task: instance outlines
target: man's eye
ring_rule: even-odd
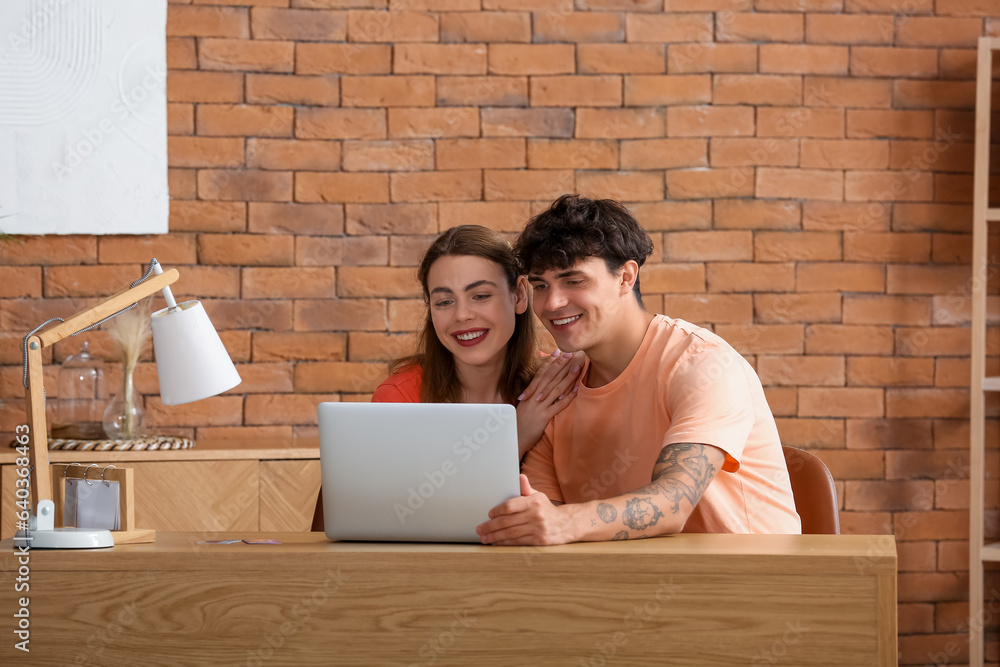
[[[537,284],[532,285],[532,290],[537,291],[541,290],[546,287],[546,286],[547,285],[535,283]]]
[[[473,299],[477,301],[484,301],[490,299],[492,296],[492,294],[476,294],[478,295],[474,295]]]

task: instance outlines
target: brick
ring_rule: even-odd
[[[671,170],[666,172],[666,183],[671,199],[692,199],[726,197],[753,197],[753,184],[754,176],[752,168],[725,168],[720,169]]]
[[[387,74],[391,72],[392,47],[386,44],[347,44],[297,43],[296,48],[296,74],[322,75],[327,74]]]
[[[715,328],[715,333],[720,336],[742,354],[803,354],[804,328],[800,324],[782,325],[771,325],[749,324],[740,326],[728,325],[720,325]]]
[[[940,77],[946,79],[975,79],[977,70],[977,52],[972,49],[941,49],[940,54]]]
[[[303,9],[263,8],[251,8],[251,26],[254,40],[286,40],[298,42],[324,41],[337,42],[347,41],[346,16],[345,12]]]
[[[799,229],[801,216],[801,206],[798,202],[782,201],[769,201],[754,199],[745,200],[719,200],[714,203],[715,215],[714,213],[715,229]]]
[[[996,8],[994,4],[988,0],[938,0],[934,11],[938,15],[971,16],[984,16],[988,17],[994,15]]]
[[[689,44],[669,44],[667,54],[668,72],[672,74],[695,73],[753,73],[757,71],[757,46],[749,44],[715,44],[691,43]]]
[[[343,267],[338,270],[337,283],[337,294],[341,297],[416,297],[420,295],[420,284],[415,280],[414,271],[410,268],[368,267]]]
[[[325,141],[271,139],[256,139],[252,138],[247,140],[247,166],[272,170],[339,170],[341,162],[341,145],[337,142]]]
[[[969,379],[971,375],[971,366],[967,359],[946,359],[934,360],[933,383],[927,383],[939,387],[965,387],[969,385]],[[996,375],[1000,366],[992,359],[988,361],[986,373],[990,376]]]
[[[956,297],[963,293],[967,293],[970,277],[968,267],[960,266],[933,266],[909,264],[887,265],[887,293],[908,294],[937,294],[948,293]]]
[[[935,370],[933,360],[929,359],[909,359],[878,357],[849,357],[848,362],[848,384],[852,385],[885,386],[925,386],[933,383]]]
[[[439,228],[441,232],[461,224],[467,224],[469,220],[474,220],[486,227],[503,232],[520,232],[531,215],[531,210],[529,202],[442,202],[439,206]]]
[[[381,109],[300,109],[296,110],[295,137],[299,139],[347,139],[370,140],[385,139],[387,134],[386,110]]]
[[[230,8],[203,6],[185,6],[172,4],[168,6],[166,29],[167,36],[217,37],[250,38],[249,10],[243,8]]]
[[[356,331],[382,331],[386,329],[386,303],[384,299],[321,299],[317,300],[295,300],[294,331],[301,332]]]
[[[541,0],[533,3],[526,0],[484,0],[482,8],[485,10],[516,11],[524,11],[528,10],[541,11],[550,14],[566,15],[572,13],[574,6],[570,0]]]
[[[742,324],[749,323],[752,319],[752,304],[750,296],[737,294],[727,295],[680,295],[666,294],[663,298],[664,304],[663,311],[671,316],[695,323],[706,324],[725,324],[729,323]]]
[[[295,201],[307,203],[372,203],[389,201],[389,178],[387,174],[373,173],[342,173],[298,172],[295,181]]]
[[[757,169],[756,196],[767,198],[814,199],[840,201],[843,196],[843,173],[835,171],[796,169],[786,169],[763,167]]]
[[[753,257],[753,237],[750,231],[684,231],[665,234],[664,257],[669,262],[737,261],[751,261]]]
[[[894,16],[889,14],[852,15],[839,14],[811,14],[806,16],[806,41],[810,43],[851,45],[858,44],[873,45],[892,44],[895,31]]]
[[[662,201],[664,202],[629,203],[629,208],[645,230],[652,232],[657,231],[703,230],[708,228],[711,223],[711,203],[702,201]]]
[[[838,449],[843,448],[844,438],[844,419],[816,419],[778,418],[776,422],[783,445],[814,449]]]
[[[395,44],[406,42],[435,42],[438,38],[438,17],[433,13],[398,11],[389,12],[381,11],[351,10],[348,13],[348,41],[353,42],[382,42]]]
[[[428,139],[413,140],[381,141],[345,141],[343,145],[343,171],[421,171],[432,169],[434,164],[434,143]]]
[[[248,425],[258,425],[281,424],[290,421],[295,424],[315,424],[317,420],[318,408],[319,403],[339,400],[336,395],[324,394],[259,394],[246,397],[246,421]]]
[[[975,82],[931,81],[895,81],[894,86],[894,106],[898,108],[963,108],[970,109],[975,107]]]
[[[181,278],[173,287],[173,292],[178,301],[186,294],[194,295],[200,299],[214,298],[235,299],[240,298],[240,268],[232,267],[204,266],[185,266],[181,272]],[[233,350],[229,340],[224,340],[234,361],[241,361]]]
[[[507,168],[523,168],[527,166],[526,152],[526,140],[522,138],[485,138],[483,139],[442,139],[437,141],[434,164],[428,166],[428,169],[435,167],[442,170],[459,169]]]
[[[658,12],[662,10],[663,3],[659,0],[626,0],[626,3],[619,0],[581,0],[576,4],[576,8],[588,11],[601,10],[609,10],[614,11],[627,10],[630,12]]]
[[[228,169],[224,170],[204,169],[198,172],[198,193],[200,199],[235,201],[290,201],[292,193],[292,172]]]
[[[680,42],[712,42],[714,38],[714,30],[712,14],[708,13],[655,14],[637,13],[627,13],[625,27],[626,41],[638,43],[659,43],[672,44]]]
[[[662,44],[581,44],[576,47],[577,72],[581,74],[657,74],[666,72],[666,47]]]
[[[588,170],[579,172],[576,178],[576,191],[593,198],[609,198],[619,201],[657,201],[664,199],[664,180],[658,172],[642,171],[594,171]]]
[[[158,396],[147,396],[145,404],[146,414],[144,424],[149,427],[211,425],[209,426],[240,425],[243,413],[243,396],[215,396],[192,403],[181,405],[163,406]]]
[[[297,364],[295,371],[295,388],[298,393],[335,392],[352,392],[357,393],[374,391],[385,377],[386,371],[383,363],[329,362],[315,362],[308,364]]]
[[[451,171],[434,171],[391,174],[391,190],[393,202],[466,201],[480,199],[483,194],[483,179],[481,170],[455,170]]]
[[[839,46],[795,45],[787,44],[762,44],[760,48],[760,56],[759,69],[760,73],[835,75],[848,75],[848,48]]]
[[[46,297],[76,297],[109,296],[126,288],[143,273],[134,263],[130,265],[90,266],[55,266],[46,268],[43,277],[44,292]],[[17,295],[13,294],[10,296],[33,296],[28,294]],[[18,267],[17,271],[24,273],[24,268]]]
[[[935,230],[955,232],[967,230],[967,222],[972,214],[971,206],[964,205],[942,204],[900,204],[893,205],[893,226],[900,231],[914,231]]]
[[[585,139],[622,139],[663,137],[665,126],[663,114],[658,108],[608,109],[583,108],[577,109],[575,137]]]
[[[796,275],[796,289],[800,292],[818,292],[834,290],[845,292],[873,292],[877,293],[885,291],[885,276],[883,266],[877,264],[817,262],[819,263],[798,263]]]
[[[220,102],[241,102],[243,98],[243,75],[238,73],[189,71],[171,71],[167,79],[167,100],[171,102],[203,102],[207,103]]]
[[[292,234],[297,235],[320,234],[344,234],[344,216],[343,207],[339,205],[282,203],[250,202],[249,207],[248,232],[260,234]]]
[[[896,331],[896,338],[895,347],[899,356],[932,356],[947,355],[952,356],[966,353],[970,343],[970,334],[967,328],[937,327],[930,329],[913,329],[901,327]]]
[[[204,167],[237,166],[242,165],[244,154],[243,139],[237,138],[192,137],[179,136],[177,137],[168,137],[168,165],[175,167]]]
[[[245,266],[292,266],[294,241],[290,236],[271,236],[251,234],[201,234],[198,238],[198,250],[199,260],[205,264]]]
[[[463,75],[479,75],[487,73],[487,46],[482,44],[396,44],[394,48],[393,72],[401,74],[440,74]]]
[[[186,37],[166,37],[166,62],[168,70],[189,69],[197,69],[197,60],[196,43],[194,38]]]
[[[167,135],[186,135],[194,133],[194,104],[185,104],[167,103]]]
[[[38,267],[20,267],[0,266],[0,298],[34,297],[38,298],[42,297],[42,269]]]
[[[765,398],[770,408],[773,415],[778,418],[782,417],[795,415],[797,410],[797,397],[794,388],[774,387],[764,387]]]
[[[924,174],[913,172],[902,174],[898,172],[876,171],[847,171],[845,183],[845,199],[849,201],[929,201],[933,199],[934,185],[931,174]]]
[[[667,12],[706,11],[747,11],[751,9],[752,0],[665,0],[663,9]]]
[[[605,42],[623,42],[626,35],[621,13],[589,12],[576,12],[560,13],[538,12],[533,15],[533,42],[538,43],[559,42],[582,43]]]
[[[757,136],[840,138],[844,136],[844,111],[839,109],[821,109],[805,107],[762,107],[757,110]]]
[[[246,78],[246,98],[248,102],[262,104],[287,104],[307,106],[339,106],[340,88],[338,77],[326,76],[248,74]]]
[[[488,201],[505,200],[539,200],[549,202],[566,192],[575,191],[575,178],[572,170],[537,170],[533,171],[517,170],[486,170],[483,177],[484,199]]]
[[[430,76],[354,76],[342,79],[341,105],[345,107],[408,107],[435,106],[435,91],[434,78]]]
[[[345,207],[345,230],[347,234],[357,235],[378,234],[388,235],[429,234],[438,231],[437,216],[437,208],[435,204],[352,204]]]
[[[244,231],[246,224],[246,204],[241,202],[191,201],[171,200],[170,205],[169,227],[171,232],[192,231],[210,231],[221,232]]]
[[[848,325],[815,324],[805,327],[805,348],[807,354],[892,354],[894,344],[893,333],[891,327]]]
[[[392,108],[388,110],[388,134],[390,138],[413,138],[472,137],[479,136],[479,109],[474,107],[450,107],[441,109],[433,108]]]
[[[744,136],[753,135],[755,130],[754,113],[752,108],[739,106],[730,107],[699,106],[695,107],[672,107],[667,109],[667,128],[668,136],[676,137],[687,136]]]
[[[100,236],[98,244],[98,254],[101,264],[128,264],[137,263],[148,266],[150,258],[155,257],[164,265],[197,264],[197,256],[194,235],[177,233],[169,235],[113,236]]]
[[[900,296],[845,295],[843,305],[843,323],[848,324],[870,324],[925,325],[930,323],[931,305],[929,299],[922,297]]]
[[[759,75],[719,74],[714,77],[713,104],[746,104],[758,106],[779,105],[799,105],[802,101],[802,77],[771,75]]]
[[[647,264],[642,268],[641,279],[641,285],[643,292],[652,293],[662,292],[667,293],[706,292],[705,269],[702,263],[680,264]]]
[[[492,42],[511,43],[531,43],[531,16],[525,12],[487,12],[472,11],[468,12],[443,12],[440,17],[440,42],[459,42],[482,43]]]
[[[192,169],[186,169],[170,168],[168,171],[168,190],[172,198],[181,199],[193,199],[197,197],[197,189],[196,170]]]
[[[899,24],[896,33],[896,44],[903,47],[912,46],[916,47],[930,46],[975,47],[982,32],[982,21],[977,18],[952,18],[911,16]]]
[[[924,502],[929,498],[933,498],[933,482],[928,480],[909,480],[905,481],[846,481],[845,486],[845,509],[866,511],[877,510],[903,510],[912,509],[915,501]]]
[[[540,138],[527,140],[527,166],[532,169],[616,169],[619,165],[619,148],[617,142],[600,140],[567,140]],[[626,163],[623,156],[621,168],[631,169],[646,168]],[[622,142],[622,153],[624,157],[625,147],[629,142]]]
[[[843,0],[755,0],[754,6],[757,11],[793,11],[816,12],[824,12],[843,11]]]
[[[810,229],[841,230],[855,232],[879,232],[888,230],[890,221],[889,207],[877,203],[869,204],[864,204],[845,202],[804,202],[803,207],[803,228]]]
[[[895,140],[890,142],[890,168],[905,171],[922,171],[931,169],[950,172],[970,172],[974,161],[974,143],[954,143],[908,140]]]
[[[198,135],[223,136],[291,136],[293,124],[293,108],[280,106],[201,104],[196,108],[196,122]]]
[[[850,58],[850,71],[853,76],[886,77],[935,78],[938,73],[938,50],[930,49],[882,47],[852,47]]]
[[[896,0],[844,0],[845,3],[844,10],[850,13],[879,13],[898,12],[900,8]],[[906,9],[908,14],[933,12],[934,8],[933,5],[935,0],[911,0]]]
[[[799,165],[799,141],[792,139],[760,138],[742,138],[712,137],[710,144],[710,164],[716,167],[739,166],[786,166],[793,167]]]
[[[841,259],[841,251],[840,234],[833,232],[820,232],[798,231],[794,232],[778,231],[760,231],[755,234],[754,247],[754,257],[756,262],[797,261],[836,261]]]
[[[889,142],[873,140],[831,140],[803,139],[801,149],[801,166],[805,168],[836,169],[883,169],[889,166]]]
[[[790,291],[794,289],[794,268],[792,264],[733,262],[714,262],[707,265],[707,277],[708,291],[713,293],[771,291]]]
[[[296,242],[296,264],[300,266],[384,266],[388,261],[388,238],[378,236],[365,236],[343,237],[320,236],[318,237],[299,237]]]
[[[826,386],[843,387],[845,378],[844,358],[840,356],[765,356],[758,357],[757,371],[762,383],[766,385],[809,386]]]
[[[716,40],[720,42],[802,42],[804,34],[804,22],[802,13],[787,14],[775,13],[729,13],[716,16]]]
[[[575,49],[573,45],[565,44],[489,44],[489,73],[500,75],[540,75],[573,74],[575,70]]]
[[[434,241],[438,235],[428,235],[424,236],[401,236],[390,239],[389,248],[389,265],[394,266],[405,266],[414,267],[418,266],[427,250]]]
[[[684,76],[669,75],[665,76],[655,75],[631,75],[625,77],[624,102],[626,106],[648,106],[707,103],[712,101],[712,84],[709,76],[701,75]]]
[[[892,104],[892,82],[884,79],[851,77],[847,78],[808,76],[805,79],[805,91],[804,98],[806,106],[829,107],[889,108]]]
[[[469,12],[481,10],[480,4],[479,0],[389,0],[389,11],[413,10],[451,12]]]
[[[885,401],[882,389],[829,387],[817,388],[802,387],[798,389],[799,409],[799,416],[808,417],[879,417],[883,415]]]
[[[528,88],[527,77],[499,76],[466,77],[462,76],[442,76],[436,78],[436,106],[505,106],[516,107],[528,105]]]
[[[604,75],[586,75],[584,76],[534,76],[529,81],[530,95],[532,106],[581,107],[618,106],[622,105],[622,80],[620,76]]]
[[[934,417],[955,418],[962,418],[968,415],[969,389],[919,388],[887,388],[886,393],[886,416],[892,418]]]
[[[328,298],[334,296],[334,288],[336,277],[336,269],[324,267],[307,267],[300,266],[285,268],[245,267],[242,272],[241,291],[243,299],[306,298]]]
[[[292,72],[294,68],[294,60],[295,46],[293,42],[206,38],[199,41],[199,68],[207,70],[224,70],[278,72]]]
[[[259,394],[273,392],[289,392],[293,390],[293,365],[285,363],[253,363],[255,364],[237,364],[237,370],[242,380],[237,391],[241,394]]]
[[[671,169],[679,167],[708,167],[706,139],[697,139],[655,139],[627,140],[621,142],[621,169]]]
[[[416,345],[415,335],[409,334],[393,334],[366,332],[351,332],[348,337],[350,361],[387,361],[405,356],[413,351]]]
[[[825,322],[839,322],[841,318],[841,295],[837,293],[815,293],[811,294],[758,294],[754,296],[754,309],[756,321],[764,323],[777,323],[800,322],[804,323]]]
[[[931,431],[931,421],[927,419],[860,419],[847,421],[846,442],[849,449],[889,450],[894,449],[931,449],[933,445]]]

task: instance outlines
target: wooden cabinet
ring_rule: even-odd
[[[136,527],[163,531],[309,531],[320,485],[319,451],[315,438],[240,442],[203,442],[188,450],[171,450],[155,452],[50,452],[53,484],[62,484],[62,470],[70,462],[128,467],[134,469]],[[5,452],[0,458],[0,540],[13,536],[15,529],[15,457]]]

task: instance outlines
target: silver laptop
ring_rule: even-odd
[[[325,533],[333,540],[458,542],[480,542],[474,527],[489,519],[487,511],[506,500],[519,495],[519,467],[515,407],[502,404],[331,403],[321,403],[318,410]]]

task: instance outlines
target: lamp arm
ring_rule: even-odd
[[[31,474],[31,494],[35,508],[41,500],[51,500],[53,494],[47,444],[47,426],[45,414],[45,394],[43,384],[43,367],[41,350],[103,320],[138,301],[149,296],[175,282],[179,276],[177,269],[170,269],[137,285],[118,292],[102,302],[71,317],[66,321],[30,337],[26,340],[27,366],[26,407],[30,430],[29,460],[33,470]]]

